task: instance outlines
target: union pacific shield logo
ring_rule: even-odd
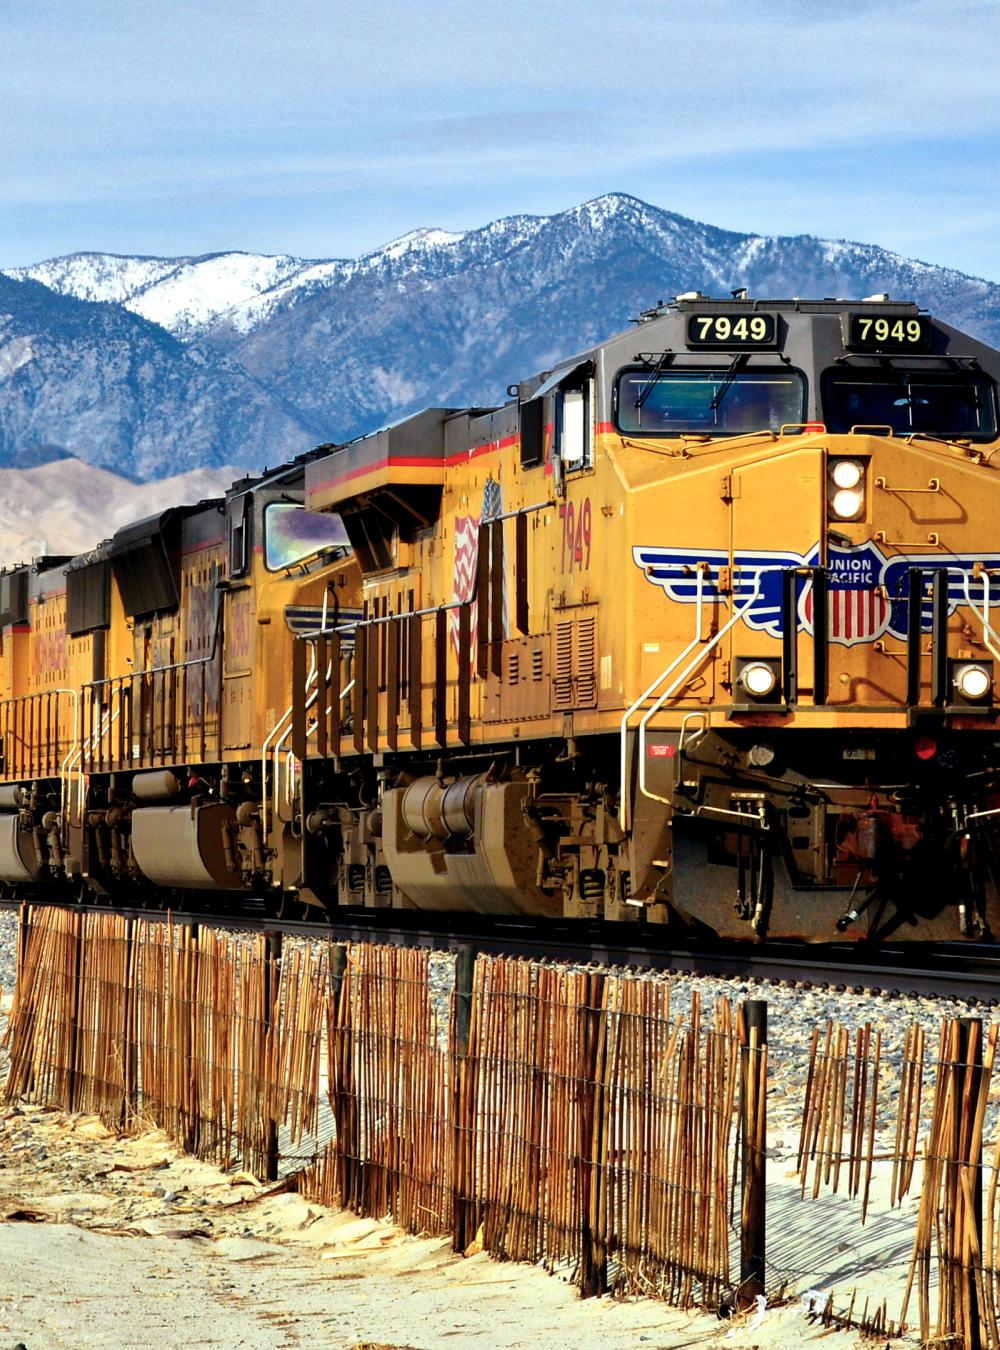
[[[962,605],[978,623],[1000,597],[1000,555],[928,553],[886,556],[872,540],[851,549],[830,545],[827,557],[828,641],[847,646],[872,642],[887,633],[903,641],[907,636],[912,574],[922,576],[920,631],[929,632],[932,624],[931,583],[934,574],[943,572],[946,582],[946,609],[950,616]],[[777,638],[782,636],[782,574],[790,568],[814,568],[819,562],[818,544],[804,554],[772,550],[710,550],[687,547],[643,545],[633,547],[633,561],[651,584],[661,589],[669,600],[689,606],[701,602],[737,611],[746,626]],[[802,578],[796,615],[799,627],[813,633],[813,598],[811,581]],[[730,578],[727,590],[720,585],[723,568]]]
[[[869,542],[861,548],[846,550],[831,545],[828,554],[828,639],[832,642],[848,646],[875,641],[888,630],[892,608],[881,580],[886,560],[873,543]],[[809,584],[800,603],[800,621],[807,631],[813,632],[813,587]]]

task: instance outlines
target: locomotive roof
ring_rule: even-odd
[[[622,365],[638,363],[682,366],[728,365],[737,355],[745,365],[782,364],[817,372],[839,363],[861,366],[904,360],[929,370],[979,366],[1000,382],[1000,351],[929,314],[912,300],[894,300],[883,294],[857,299],[751,298],[737,295],[718,299],[691,291],[643,312],[631,327],[525,381],[517,387],[520,401],[541,395],[586,363],[601,364],[611,374]],[[920,339],[907,346],[894,341],[862,343],[858,340],[862,320],[874,322],[879,319],[889,320],[889,327],[912,320]],[[730,336],[699,343],[696,337],[699,315],[703,323],[712,315],[728,321]],[[748,324],[756,315],[768,321],[765,339],[757,342],[730,335],[740,318]]]

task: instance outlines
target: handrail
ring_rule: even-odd
[[[275,742],[272,754],[274,763],[273,780],[273,812],[277,817],[279,802],[279,789],[280,777],[279,760],[282,748],[287,739],[292,733],[294,728],[290,723],[285,729],[280,738]],[[305,713],[311,705],[318,698],[319,692],[317,688],[305,702],[303,712]]]
[[[649,722],[662,706],[693,673],[709,653],[715,649],[724,637],[752,606],[758,599],[761,587],[761,578],[765,573],[785,570],[781,565],[768,568],[762,568],[757,571],[752,593],[741,608],[735,609],[729,620],[673,681],[641,719],[638,729],[639,739],[639,791],[649,799],[669,804],[669,799],[648,791],[646,785],[646,733]]]
[[[207,665],[214,661],[216,655],[214,651],[208,655],[194,658],[185,661],[150,667],[101,678],[83,683],[81,687],[85,689],[96,689],[102,686],[129,680],[141,679],[146,676],[163,674],[200,665]]]
[[[57,687],[49,689],[34,690],[24,694],[13,695],[0,701],[0,706],[6,707],[18,704],[28,705],[33,701],[56,698],[56,742],[55,751],[58,753],[59,729],[58,696],[65,695],[72,700],[73,716],[73,730],[70,748],[60,763],[59,775],[60,791],[66,761],[73,753],[79,739],[79,694],[77,690],[65,687]],[[7,777],[6,763],[3,764],[3,776]],[[27,745],[27,740],[23,737],[20,744]]]
[[[352,678],[339,694],[338,701],[342,702],[354,687],[356,681]],[[306,732],[306,738],[307,740],[316,733],[319,726],[319,716],[317,720],[307,727]],[[325,713],[328,717],[332,710],[333,706],[331,702],[326,708]]]
[[[674,782],[675,790],[679,785],[681,778],[682,765],[685,753],[708,733],[710,726],[710,720],[707,712],[703,710],[692,710],[682,717],[677,743],[674,772]],[[688,739],[688,725],[693,719],[697,719],[701,722],[699,728]]]
[[[297,634],[298,639],[306,641],[339,633],[352,633],[358,628],[367,628],[413,618],[459,609],[470,601],[457,600],[410,611],[392,613],[355,620],[329,628],[325,627]]]
[[[981,612],[972,599],[970,589],[971,583],[974,579],[970,573],[963,571],[963,586],[967,605],[982,625],[983,633],[983,642],[995,660],[1000,661],[1000,639],[989,621],[991,599],[989,574],[984,571],[979,575],[983,585],[983,608]]]
[[[293,729],[290,724],[275,743],[273,751],[274,771],[273,794],[273,810],[277,815],[279,796],[279,759],[283,745]],[[294,799],[294,753],[290,751],[286,759],[285,792],[285,802],[290,808]],[[303,709],[304,714],[320,696],[317,688],[306,700]],[[355,682],[353,678],[338,695],[341,703],[354,687]],[[305,735],[306,741],[315,733],[319,725],[319,717],[310,727],[307,723]],[[332,668],[332,662],[328,665],[326,678],[329,679]],[[326,707],[327,717],[332,709],[332,704]],[[292,769],[290,773],[287,764],[292,760]]]
[[[628,829],[629,823],[628,794],[626,790],[628,724],[633,714],[638,710],[660,685],[701,641],[701,634],[704,597],[704,578],[708,568],[707,563],[697,563],[696,568],[697,576],[695,636],[679,655],[625,712],[620,722],[620,764],[621,802],[620,821],[623,829]],[[683,564],[668,564],[673,570],[686,571],[687,567]]]
[[[268,832],[268,818],[267,759],[269,747],[285,723],[289,722],[288,732],[291,730],[291,721],[294,711],[294,694],[293,701],[278,720],[264,739],[261,749],[261,770],[262,774],[261,791],[262,834],[266,840]],[[317,675],[317,648],[311,644],[311,663],[304,688],[306,694]],[[321,618],[322,632],[326,631],[329,600],[329,588],[325,588],[323,595],[323,604]],[[275,753],[275,797],[274,812],[277,813],[277,747]],[[327,680],[333,666],[331,662],[327,672]]]
[[[294,699],[264,739],[261,749],[261,808],[263,837],[267,839],[268,829],[268,802],[267,765],[269,748],[286,722],[289,723],[285,736],[292,730],[291,721],[294,711]],[[311,650],[311,664],[303,691],[307,693],[317,675],[317,661],[316,650],[314,645]],[[275,814],[277,811],[277,802],[275,802]]]
[[[75,753],[70,758],[66,766],[67,774],[67,788],[70,773],[74,762],[80,762],[85,752],[93,747],[107,732],[117,719],[121,710],[120,704],[118,710],[112,715],[110,707],[106,711],[100,726],[96,728],[90,737],[79,745]],[[77,780],[77,817],[82,822],[86,774],[80,773]],[[69,821],[65,821],[65,826],[68,830]]]
[[[65,813],[65,808],[69,795],[69,786],[68,765],[74,755],[79,742],[80,722],[79,692],[74,689],[60,689],[55,692],[68,694],[72,700],[73,714],[73,738],[71,746],[60,765],[59,784],[59,813],[62,818]]]
[[[68,687],[57,687],[52,689],[38,690],[21,695],[16,695],[4,700],[4,704],[26,703],[35,699],[56,696],[56,753],[58,752],[59,734],[59,696],[64,695],[71,700],[73,724],[72,737],[69,747],[59,763],[58,781],[59,785],[59,815],[63,814],[69,791],[68,767],[75,756],[79,754],[80,718],[79,691]],[[6,764],[3,771],[6,777]]]

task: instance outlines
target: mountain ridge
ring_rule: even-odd
[[[468,266],[469,257],[456,259],[454,269],[446,266],[448,252],[464,246],[482,260],[481,240],[493,243],[514,234],[505,251],[522,246],[553,222],[586,219],[591,229],[605,229],[610,220],[632,214],[633,222],[662,237],[699,234],[712,253],[731,247],[731,266],[738,272],[758,262],[763,255],[787,246],[819,245],[827,262],[871,252],[900,268],[949,276],[993,288],[994,282],[858,241],[803,234],[788,236],[731,231],[644,203],[631,194],[613,192],[550,216],[513,215],[470,230],[448,231],[438,227],[421,227],[354,258],[305,258],[290,254],[265,254],[242,250],[225,250],[175,257],[81,251],[4,272],[12,278],[36,280],[59,293],[90,301],[117,303],[187,339],[203,336],[215,321],[232,320],[235,311],[247,306],[249,322],[239,326],[244,333],[262,319],[262,309],[253,302],[281,299],[290,292],[377,271],[391,271],[396,278],[422,266],[439,278]],[[174,304],[183,299],[183,287],[174,285],[185,276],[216,269],[223,263],[243,266],[251,294],[235,301],[219,279],[216,302],[203,295],[209,306],[200,319],[182,308],[172,309],[166,296],[161,304],[149,305],[151,291],[174,290]],[[710,267],[721,285],[724,262]],[[103,286],[98,283],[102,268],[109,275]],[[111,264],[122,264],[115,276]]]
[[[238,472],[235,467],[225,466],[210,470],[199,468],[145,483],[136,483],[101,467],[70,457],[30,466],[0,468],[0,560],[6,565],[50,553],[78,554],[85,552],[126,524],[182,502],[191,502],[223,496]]]
[[[744,233],[689,219],[625,193],[609,193],[550,216],[512,215],[466,231],[419,228],[353,259],[225,251],[178,257],[81,252],[0,273],[0,464],[39,443],[61,445],[84,458],[146,479],[197,464],[277,462],[320,441],[346,439],[430,404],[494,404],[508,384],[610,336],[659,299],[694,289],[716,295],[744,285],[757,297],[861,296],[882,292],[918,302],[970,334],[1000,346],[1000,285],[856,241]]]

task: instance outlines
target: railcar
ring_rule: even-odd
[[[661,924],[695,936],[863,941],[996,938],[999,927],[995,833],[1000,807],[996,613],[1000,598],[1000,499],[997,385],[1000,354],[908,302],[708,298],[692,293],[644,313],[631,329],[512,387],[497,408],[432,409],[234,486],[224,499],[179,508],[125,529],[84,557],[40,560],[0,575],[0,879],[12,894],[147,896],[170,906],[205,899],[322,912],[395,908]]]
[[[263,476],[238,481],[223,498],[174,508],[128,526],[82,557],[47,557],[0,573],[0,768],[0,880],[9,895],[80,899],[96,896],[179,907],[212,891],[218,900],[287,895],[298,878],[297,853],[286,811],[273,816],[265,793],[266,755],[279,756],[289,736],[292,633],[360,616],[360,578],[338,517],[312,515],[303,504],[304,463],[299,461]]]

